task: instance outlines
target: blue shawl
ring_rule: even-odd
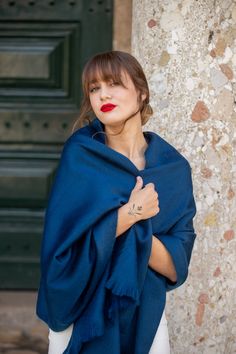
[[[145,153],[146,167],[140,171],[126,156],[105,145],[105,135],[97,132],[104,131],[104,126],[96,117],[92,122],[74,132],[65,142],[52,188],[50,194],[45,216],[44,231],[41,252],[41,276],[36,313],[53,331],[62,331],[74,322],[72,335],[64,354],[148,354],[159,324],[166,303],[166,292],[177,288],[186,280],[192,251],[196,235],[194,231],[193,220],[196,210],[192,187],[191,168],[186,158],[171,145],[157,134],[150,131],[143,132],[148,145]],[[144,185],[152,181],[158,193],[160,212],[151,218],[137,222],[119,237],[115,237],[118,212],[119,207],[126,203],[135,184],[137,175],[143,176]],[[153,270],[148,264],[151,251],[152,234],[164,244],[172,257],[177,273],[177,282],[172,282],[166,277]]]

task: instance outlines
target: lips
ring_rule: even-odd
[[[105,112],[113,110],[116,106],[117,105],[109,104],[105,104],[104,106],[103,104],[100,110],[103,112]]]

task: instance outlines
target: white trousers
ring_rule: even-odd
[[[159,325],[149,352],[149,354],[170,354],[169,336],[166,317],[164,311]],[[58,332],[52,331],[54,330],[49,329],[49,336],[48,334],[49,342],[49,349],[48,354],[62,354],[66,348],[69,342],[72,333],[73,327],[72,323],[66,330]]]

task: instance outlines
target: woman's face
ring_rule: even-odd
[[[105,125],[114,125],[121,122],[125,120],[131,115],[137,111],[139,107],[138,98],[138,94],[132,81],[128,73],[123,71],[121,74],[121,79],[125,87],[118,83],[112,81],[112,79],[108,81],[103,81],[99,80],[99,82],[91,83],[89,89],[89,97],[92,109],[97,118]],[[142,94],[142,99],[145,99],[145,94]],[[109,107],[109,104],[116,107]]]

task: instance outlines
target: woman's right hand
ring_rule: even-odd
[[[148,183],[143,189],[143,180],[141,176],[138,176],[136,184],[132,191],[128,202],[129,208],[129,214],[135,215],[137,221],[147,219],[154,216],[159,213],[160,209],[159,210],[159,205],[158,194],[153,183]]]

